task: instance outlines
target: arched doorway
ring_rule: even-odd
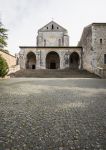
[[[78,69],[79,65],[79,56],[77,52],[73,52],[70,56],[69,62],[70,64],[70,68],[74,69]]]
[[[51,52],[49,52],[46,57],[46,68],[49,69],[59,69],[60,67],[60,59],[58,53],[57,53],[53,51]]]
[[[26,69],[36,69],[36,56],[33,52],[29,52],[27,55]]]

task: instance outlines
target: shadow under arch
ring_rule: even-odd
[[[73,54],[72,52],[69,58],[69,67],[72,69],[79,69],[79,60],[80,62],[79,54],[77,52],[73,52]]]
[[[36,69],[36,56],[33,52],[29,52],[27,55],[26,60],[26,69]]]
[[[58,53],[54,51],[52,51],[48,53],[46,57],[46,68],[49,69],[59,69],[60,67],[60,58]]]

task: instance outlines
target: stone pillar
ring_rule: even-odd
[[[67,51],[64,55],[64,68],[69,68],[70,66],[70,59],[69,61],[70,57],[70,51]]]
[[[40,69],[40,50],[37,50],[36,53],[36,69]]]
[[[60,57],[60,68],[58,69],[63,69],[63,59],[64,58]]]
[[[44,50],[42,50],[41,53],[41,58],[40,63],[41,69],[46,69],[46,54]]]
[[[63,69],[63,59],[64,61],[62,51],[61,51],[57,54],[59,55],[60,63],[60,68],[58,69]]]
[[[79,59],[80,59],[79,69],[82,70],[83,70],[83,48],[81,48],[80,55]]]
[[[26,56],[23,51],[20,51],[19,56],[20,68],[22,69],[26,69]]]

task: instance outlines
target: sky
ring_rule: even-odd
[[[106,22],[106,0],[0,0],[0,19],[4,25],[4,27],[8,29],[8,42],[7,40],[8,45],[6,49],[7,49],[11,52],[10,53],[14,54],[19,52],[19,46],[36,46],[36,38],[38,29],[39,29],[48,23],[53,20],[68,30],[68,32],[70,39],[70,46],[77,46],[78,40],[79,42],[84,27],[94,22]]]

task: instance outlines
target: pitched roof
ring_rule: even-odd
[[[66,29],[55,22],[53,21],[50,22],[38,30],[38,32],[46,32],[44,31],[48,32],[53,31],[59,31],[57,32],[63,31],[67,32],[67,30]]]

